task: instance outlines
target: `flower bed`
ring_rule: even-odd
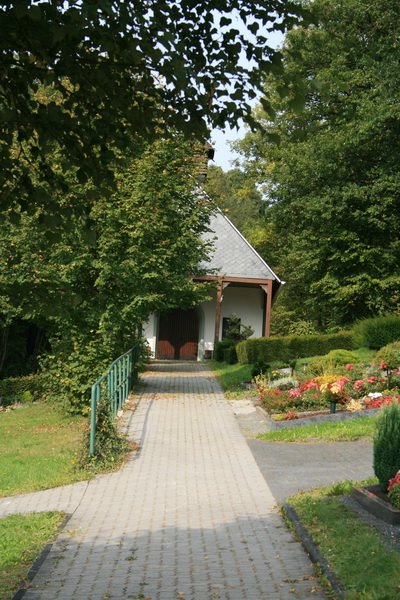
[[[264,375],[260,375],[254,378],[259,403],[269,414],[280,413],[280,420],[292,420],[297,418],[303,413],[309,411],[324,411],[329,407],[332,414],[336,409],[349,412],[356,412],[371,409],[381,408],[394,402],[400,402],[400,396],[398,387],[388,388],[388,378],[380,373],[361,378],[352,377],[353,373],[352,366],[347,364],[348,375],[341,376],[330,374],[312,378],[301,382],[287,377],[273,380]],[[399,376],[400,370],[396,370],[395,375]]]

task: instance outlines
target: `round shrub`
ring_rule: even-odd
[[[354,353],[348,350],[342,349],[334,349],[325,355],[321,356],[312,357],[309,362],[304,371],[306,375],[314,377],[315,376],[320,376],[337,372],[337,374],[341,374],[345,365],[359,362],[358,361],[358,356]]]
[[[375,359],[377,364],[381,365],[385,368],[392,370],[396,369],[400,367],[400,341],[399,341],[388,344],[380,349],[376,355]]]
[[[342,349],[336,349],[330,351],[326,356],[327,363],[328,361],[335,365],[339,365],[343,366],[350,363],[354,363],[358,361],[358,356],[353,352],[348,350]]]
[[[384,408],[381,416],[377,422],[374,438],[373,451],[373,466],[376,477],[378,478],[381,489],[386,493],[389,481],[400,469],[400,406],[394,402],[389,406]]]

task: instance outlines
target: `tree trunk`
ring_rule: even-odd
[[[9,335],[10,326],[8,325],[3,328],[1,335],[0,344],[0,374],[2,372],[7,354],[8,341]]]

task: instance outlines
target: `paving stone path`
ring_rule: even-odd
[[[140,442],[141,450],[116,473],[100,476],[89,482],[0,500],[0,516],[20,512],[60,509],[72,514],[65,529],[61,532],[24,596],[24,600],[120,600],[124,599],[169,600],[260,600],[325,598],[313,575],[311,562],[300,545],[286,528],[275,507],[275,500],[248,447],[230,407],[211,372],[203,364],[163,362],[153,364],[143,378],[138,409],[125,415],[125,426],[130,438]]]

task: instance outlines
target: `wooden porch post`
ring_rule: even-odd
[[[218,342],[220,338],[219,334],[220,330],[221,316],[221,306],[223,298],[223,292],[226,287],[228,287],[230,282],[224,282],[222,278],[218,281],[217,288],[216,306],[215,319],[214,346]]]
[[[263,333],[264,337],[269,337],[270,335],[271,311],[272,303],[272,287],[273,283],[270,279],[266,284],[261,286],[264,291],[266,295],[265,309],[264,320],[264,331]]]
[[[216,303],[215,312],[215,321],[214,344],[214,350],[215,346],[219,340],[219,336],[221,317],[221,305],[223,297],[223,284],[222,279],[218,281],[217,288]]]

